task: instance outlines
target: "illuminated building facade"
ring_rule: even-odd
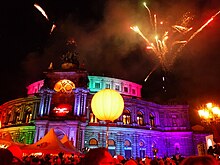
[[[51,65],[45,73],[45,79],[34,83],[27,87],[27,91],[28,97],[12,100],[0,106],[0,115],[1,125],[0,134],[3,136],[10,133],[14,141],[22,142],[28,144],[34,143],[40,139],[53,127],[59,139],[66,134],[71,142],[80,150],[84,148],[106,147],[106,123],[97,119],[93,114],[91,110],[91,100],[93,95],[98,91],[105,88],[115,89],[122,95],[125,103],[123,114],[116,120],[109,124],[108,147],[112,155],[120,154],[126,157],[144,157],[147,155],[153,158],[154,152],[158,150],[157,155],[161,157],[179,154],[186,156],[198,154],[197,145],[206,142],[205,135],[201,134],[195,134],[191,129],[189,121],[188,105],[161,105],[151,102],[145,101],[141,96],[141,90],[142,86],[132,82],[114,78],[98,76],[90,76],[85,69],[80,68],[75,60],[63,62],[61,69],[55,70]]]

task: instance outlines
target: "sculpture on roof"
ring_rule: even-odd
[[[78,52],[76,50],[77,46],[75,40],[71,38],[69,39],[68,39],[65,45],[64,52],[61,57],[62,62],[63,60],[62,68],[64,69],[79,68],[79,63],[78,59],[77,55],[78,57]]]

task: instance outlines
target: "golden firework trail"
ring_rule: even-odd
[[[50,35],[56,27],[56,25],[54,23],[51,28]]]
[[[150,10],[146,4],[146,2],[143,3],[144,6],[147,10],[149,14],[151,26],[153,26],[152,19],[151,11]]]
[[[146,82],[150,76],[159,66],[160,65],[156,65],[150,72],[147,76],[144,81]]]
[[[190,28],[185,27],[178,25],[173,25],[172,27],[177,31],[180,33],[184,34],[190,31],[191,29],[192,31],[192,27]]]
[[[220,11],[219,11],[212,16],[211,17],[207,22],[200,27],[197,31],[193,33],[189,39],[177,50],[180,51],[181,51],[184,46],[188,43],[199,33],[211,22],[212,22],[217,15],[220,14]]]
[[[42,7],[35,3],[34,6],[36,8],[40,11],[45,18],[49,21],[49,19],[46,13],[42,8]],[[50,33],[51,34],[56,27],[56,26],[54,23],[51,28]]]
[[[42,14],[47,20],[49,20],[47,15],[45,11],[40,7],[42,6],[39,6],[39,5],[35,3],[34,5]]]
[[[142,31],[140,30],[138,26],[134,26],[130,27],[133,31],[139,34],[146,42],[146,48],[152,50],[152,51],[156,56],[159,60],[159,62],[162,67],[165,71],[170,69],[177,55],[185,46],[190,41],[208,25],[220,12],[219,10],[216,14],[215,14],[203,25],[197,30],[187,39],[181,39],[180,37],[184,38],[188,33],[192,31],[193,28],[188,26],[191,21],[194,19],[191,15],[190,17],[190,12],[185,13],[182,18],[179,24],[176,24],[169,27],[161,27],[163,28],[162,29],[166,28],[164,32],[162,34],[157,32],[161,32],[162,31],[157,29],[162,28],[158,27],[156,14],[155,13],[153,18],[152,18],[150,9],[147,7],[146,3],[142,3],[147,10],[149,15],[152,32],[148,37],[144,35]],[[153,69],[146,78],[145,80],[147,80],[149,76],[156,69]],[[161,26],[163,25],[163,21],[159,21]]]

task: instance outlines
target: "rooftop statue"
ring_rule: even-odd
[[[63,61],[62,68],[65,69],[78,68],[79,66],[78,56],[78,52],[76,50],[77,46],[75,41],[72,38],[67,40],[64,52],[64,54],[62,54],[61,59]]]

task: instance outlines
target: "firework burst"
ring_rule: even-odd
[[[157,16],[155,13],[152,18],[151,10],[147,7],[146,3],[143,3],[144,7],[147,9],[150,21],[150,30],[153,32],[147,36],[145,36],[138,26],[134,26],[130,27],[133,31],[139,34],[146,42],[146,48],[148,51],[150,50],[155,54],[158,59],[161,66],[162,66],[163,70],[167,71],[170,70],[177,55],[188,43],[206,27],[220,12],[220,11],[219,11],[213,15],[210,19],[197,30],[196,29],[193,33],[193,27],[189,26],[193,19],[193,16],[191,16],[190,12],[185,13],[183,16],[176,24],[167,26],[163,24],[163,21],[160,21],[160,24],[158,24]],[[155,69],[155,66],[152,71],[150,73],[145,80],[145,82]],[[188,34],[191,33],[193,34]],[[158,64],[157,67],[159,66]]]

